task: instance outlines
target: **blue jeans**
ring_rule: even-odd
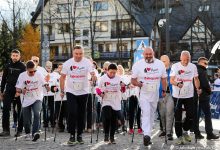
[[[37,132],[39,132],[40,126],[40,113],[42,106],[42,101],[38,100],[36,101],[31,105],[23,108],[22,108],[23,113],[23,117],[25,132],[27,134],[29,134],[31,130],[32,114],[32,110],[33,112],[34,118],[32,128],[32,135]]]

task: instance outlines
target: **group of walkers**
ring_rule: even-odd
[[[13,103],[13,114],[14,122],[13,126],[16,130],[15,138],[21,136],[24,128],[25,138],[36,142],[40,137],[40,131],[45,128],[45,138],[46,136],[47,128],[51,127],[56,132],[68,132],[70,135],[67,145],[84,144],[83,133],[86,132],[93,134],[95,129],[99,135],[99,130],[102,126],[104,135],[104,142],[110,144],[116,144],[115,137],[115,133],[120,131],[120,127],[123,133],[127,132],[132,135],[132,142],[134,137],[135,131],[139,134],[143,136],[143,144],[146,146],[152,144],[151,140],[156,111],[158,111],[160,119],[160,126],[161,132],[158,136],[170,140],[174,140],[173,135],[174,127],[177,138],[175,143],[180,144],[193,141],[188,130],[194,131],[196,140],[204,138],[199,129],[199,118],[202,111],[205,117],[205,129],[208,140],[217,139],[220,137],[213,133],[210,103],[210,96],[212,92],[206,69],[208,64],[208,59],[204,57],[199,57],[197,65],[191,63],[191,57],[189,51],[181,51],[180,62],[172,64],[168,56],[164,55],[159,59],[155,58],[153,49],[149,47],[143,48],[143,58],[135,63],[130,71],[125,71],[124,67],[107,61],[103,65],[102,72],[98,68],[97,63],[90,58],[84,57],[84,49],[80,46],[75,46],[72,51],[73,57],[58,66],[54,70],[52,62],[47,61],[45,66],[39,66],[40,61],[38,57],[34,56],[24,64],[20,61],[21,55],[18,50],[12,50],[11,55],[11,62],[4,67],[1,85],[1,97],[3,101],[2,126],[3,130],[0,134],[0,136],[10,136],[10,116],[11,106]],[[219,88],[220,82],[215,82],[213,86]],[[186,114],[183,120],[183,110]]]

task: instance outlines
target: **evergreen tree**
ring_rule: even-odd
[[[12,37],[9,31],[8,32],[8,27],[6,22],[4,21],[1,26],[0,35],[0,71],[4,65],[8,62],[9,62],[10,58],[10,53],[12,49]]]

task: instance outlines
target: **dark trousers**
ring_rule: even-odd
[[[101,104],[102,103],[98,102],[96,104],[96,123],[100,123],[101,121]]]
[[[92,99],[92,94],[88,94],[87,108],[86,117],[87,129],[91,129],[92,127],[92,125],[93,121],[92,116],[94,116],[94,111],[92,111],[96,109],[94,109],[95,105],[94,107],[95,99],[95,94],[93,94],[93,98]]]
[[[22,108],[21,103],[20,97],[18,97],[14,99],[13,102],[13,115],[14,123],[18,123],[18,129],[17,127],[18,132],[22,132],[23,128],[23,117],[21,113],[22,113],[21,110],[21,106]]]
[[[125,123],[126,118],[127,120],[127,100],[122,100],[121,103],[121,108],[122,106],[120,113],[121,111],[121,116],[120,119],[123,126]]]
[[[72,94],[72,93],[67,92],[66,94],[67,96],[67,101],[68,119],[69,131],[71,135],[73,135],[75,138],[75,131],[77,126],[77,136],[81,136],[83,132],[83,130],[85,126],[85,120],[86,106],[88,95],[89,94],[81,95],[77,95],[77,96]]]
[[[55,118],[57,122],[58,120],[58,125],[60,129],[65,129],[64,120],[65,118],[67,121],[67,115],[68,117],[67,112],[67,101],[62,101],[62,107],[61,105],[61,101],[55,101]]]
[[[13,86],[7,85],[6,88],[5,93],[3,99],[3,104],[2,119],[2,125],[3,131],[10,131],[10,120],[9,120],[10,118],[11,104],[14,100],[15,95],[16,91],[16,88]]]
[[[181,99],[181,97],[178,101],[178,105],[177,102],[177,98],[174,98],[173,96],[174,104],[175,107],[177,103],[177,108],[175,108],[175,115],[174,113],[175,119],[175,131],[178,138],[181,136],[182,136],[183,130],[182,132],[182,128],[184,131],[188,131],[191,127],[193,122],[194,110],[193,106],[194,102],[193,103],[193,98],[189,98]],[[183,104],[186,112],[186,117],[183,123],[182,121],[182,106]]]
[[[54,96],[44,96],[43,103],[43,121],[44,125],[45,125],[47,126],[50,121],[52,127],[54,127],[55,123],[54,110]]]
[[[138,130],[139,129],[141,128],[140,124],[140,120],[141,110],[139,106],[138,105],[138,98],[135,96],[131,96],[129,99],[129,129],[133,129],[134,123],[134,119],[137,119]]]
[[[196,134],[200,134],[199,125],[199,118],[201,114],[201,110],[204,114],[205,118],[205,130],[207,134],[211,134],[213,131],[211,117],[211,112],[209,100],[210,100],[210,96],[203,96],[200,98],[199,105],[199,110],[196,108],[198,108],[197,104],[198,106],[198,99],[196,96],[194,99],[194,120],[193,118],[194,122],[193,124],[194,126],[194,133]]]
[[[106,137],[109,137],[109,133],[110,135],[110,139],[114,139],[114,136],[117,124],[117,111],[113,110],[111,106],[104,106],[102,109],[102,119],[103,123],[104,131]]]

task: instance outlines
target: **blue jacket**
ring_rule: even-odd
[[[170,68],[166,70],[168,76],[167,77],[167,82],[170,90],[171,96],[172,94],[172,86],[170,82],[170,74],[171,68]],[[162,98],[162,82],[160,82],[159,94],[159,98]]]

